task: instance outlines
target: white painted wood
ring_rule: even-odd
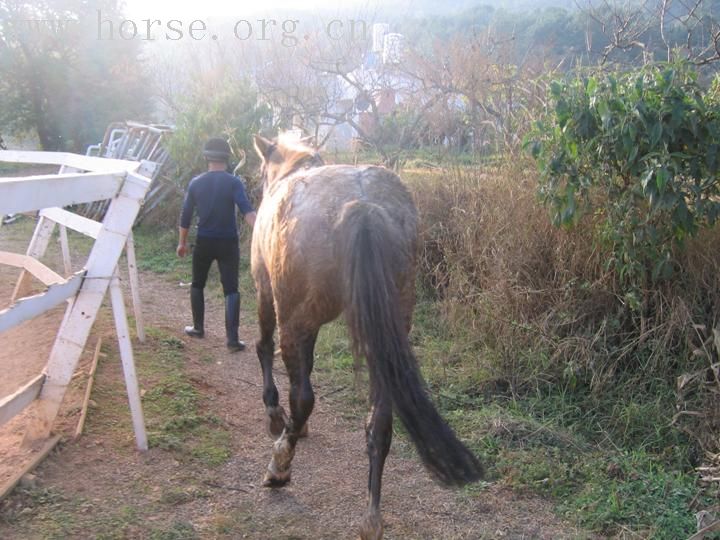
[[[40,217],[35,229],[27,250],[25,254],[38,260],[43,257],[47,249],[55,224],[47,219]],[[29,289],[30,285],[30,275],[25,269],[20,274],[11,298],[12,303],[18,298],[25,295]]]
[[[27,261],[29,257],[28,256],[15,253],[11,252],[0,251],[0,264],[2,264],[19,268],[24,268]]]
[[[48,207],[65,206],[114,198],[123,183],[123,172],[92,172],[80,174],[75,173],[67,174],[44,175],[14,178],[0,178],[0,214],[16,213],[37,210]]]
[[[0,264],[4,264],[21,268],[26,270],[46,285],[50,285],[64,282],[66,279],[61,276],[32,257],[9,252],[0,251]]]
[[[63,282],[65,278],[44,265],[36,259],[28,256],[26,256],[26,262],[24,266],[24,269],[32,274],[36,278],[44,284],[49,285]]]
[[[36,403],[34,420],[29,427],[25,439],[26,443],[48,437],[67,386],[70,381],[104,297],[133,224],[140,208],[141,201],[151,181],[144,177],[128,173],[120,192],[111,202],[101,229],[86,264],[87,272],[84,283],[67,315],[54,343],[46,369],[47,379]]]
[[[71,173],[76,173],[83,172],[83,170],[73,167],[66,165],[61,165],[58,170],[58,174]]]
[[[66,227],[63,225],[59,225],[60,239],[61,250],[63,262],[64,275],[69,276],[72,272],[72,267],[70,255],[68,238],[67,231]]]
[[[150,185],[150,180],[143,176],[132,173],[128,173],[125,179],[122,192],[118,198],[119,207],[123,208],[137,204],[142,204]],[[122,230],[124,237],[128,235],[130,230],[125,231],[124,226],[124,220],[122,210],[112,214],[108,211],[103,222],[103,226],[110,231],[115,231]],[[127,199],[127,203],[123,203],[122,199]]]
[[[52,234],[54,230],[55,224],[46,220],[41,217],[38,221],[37,225],[25,254],[36,259],[40,259],[44,256],[50,241]]]
[[[140,342],[145,342],[144,318],[142,311],[142,303],[139,290],[139,281],[136,257],[134,243],[134,237],[132,231],[128,236],[126,247],[126,252],[129,278],[136,328],[137,337]]]
[[[133,352],[124,301],[117,274],[110,284],[110,293],[117,335],[131,414],[136,440],[137,448],[141,451],[146,451],[148,447],[147,438],[137,377],[135,368]]]
[[[147,160],[141,160],[140,165],[136,172],[141,175],[151,179],[155,176],[156,171],[158,170],[159,164],[155,162]]]
[[[76,274],[63,283],[51,285],[44,293],[20,299],[9,307],[0,312],[0,333],[5,331],[39,315],[50,309],[54,308],[66,300],[76,295],[81,286],[83,279],[84,271]]]
[[[101,223],[60,208],[56,208],[46,208],[40,211],[40,215],[49,219],[72,230],[96,239],[102,226]]]
[[[22,269],[20,276],[11,297],[11,303],[14,303],[20,297],[25,295],[30,287],[31,276],[34,276],[44,284],[49,285],[63,283],[65,279],[32,257],[13,253],[0,251],[0,264],[4,264],[17,267]]]
[[[45,374],[40,374],[13,394],[0,400],[0,425],[2,425],[24,410],[31,402],[35,400],[39,393],[45,379]]]
[[[0,161],[8,162],[38,164],[50,164],[63,165],[80,170],[100,172],[121,171],[136,171],[140,163],[126,160],[92,157],[73,153],[53,152],[23,151],[7,150],[5,151],[0,151]]]
[[[61,224],[61,244],[66,272],[71,271],[66,226],[97,239],[87,262],[87,273],[81,288],[79,276],[63,284],[54,285],[44,294],[22,300],[1,313],[0,323],[8,327],[39,313],[73,295],[72,287],[77,286],[80,290],[69,305],[54,344],[39,393],[34,419],[26,435],[26,441],[47,437],[105,294],[110,285],[114,314],[138,448],[148,449],[124,303],[117,278],[111,286],[111,278],[149,185],[149,179],[135,172],[141,165],[137,163],[66,154],[0,151],[0,160],[30,163],[49,163],[61,165],[61,174],[16,178],[0,178],[0,214],[28,211],[44,208],[26,257],[11,255],[4,257],[26,270],[16,286],[16,298],[31,272],[45,282],[57,281],[57,275],[32,258],[40,258],[45,252],[56,221]],[[62,210],[61,206],[111,199],[103,225]],[[129,261],[136,317],[140,325],[137,334],[144,336],[139,298],[136,262],[133,243],[131,239]],[[28,390],[12,401],[14,407],[28,404],[36,396]],[[71,169],[97,171],[79,174]]]
[[[136,332],[140,342],[145,342],[144,318],[142,312],[142,303],[139,291],[139,281],[133,234],[129,233],[126,248],[130,286],[133,305],[133,310],[136,323]],[[59,208],[41,210],[41,215],[50,219],[59,224],[63,223],[71,229],[91,237],[96,238],[102,224],[100,223]]]

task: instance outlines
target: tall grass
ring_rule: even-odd
[[[717,486],[700,490],[695,469],[706,451],[720,453],[720,366],[712,340],[720,337],[720,227],[705,231],[674,254],[675,277],[643,292],[641,309],[628,302],[618,279],[607,264],[612,247],[604,244],[599,216],[587,215],[572,229],[556,229],[538,199],[535,165],[520,157],[484,166],[448,168],[441,171],[408,170],[402,175],[413,191],[421,215],[420,298],[416,311],[413,340],[435,398],[458,431],[491,464],[491,474],[511,487],[548,493],[558,501],[558,510],[583,526],[604,534],[676,539],[695,532],[694,512],[716,500]]]
[[[705,231],[676,254],[675,279],[645,292],[646,302],[642,310],[633,309],[622,294],[617,277],[606,265],[611,249],[604,245],[594,216],[587,216],[572,230],[555,228],[537,198],[535,165],[520,158],[492,167],[458,167],[440,172],[408,171],[403,175],[413,190],[422,219],[420,273],[425,292],[432,297],[451,336],[472,345],[476,367],[484,372],[480,380],[462,375],[475,394],[477,383],[515,396],[561,391],[588,396],[585,404],[605,411],[607,423],[616,424],[615,432],[634,433],[634,429],[617,418],[636,415],[638,423],[647,419],[649,405],[658,409],[654,420],[669,424],[674,414],[674,391],[676,376],[708,367],[717,360],[717,353],[698,353],[698,346],[720,323],[720,228]],[[602,396],[612,396],[622,403],[634,403],[626,410],[614,410]],[[631,437],[619,437],[628,442],[648,440],[645,429]]]

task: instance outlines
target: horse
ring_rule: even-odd
[[[326,165],[316,150],[300,142],[254,136],[254,146],[260,158],[263,194],[252,234],[251,269],[256,287],[260,336],[256,349],[263,375],[263,401],[266,409],[268,430],[276,439],[263,481],[265,487],[282,487],[291,480],[291,464],[299,438],[306,434],[306,424],[313,409],[314,395],[310,378],[313,367],[315,343],[320,327],[345,313],[355,358],[364,356],[368,366],[371,408],[365,426],[369,463],[369,505],[359,527],[362,540],[383,538],[383,526],[380,511],[381,477],[391,443],[393,410],[398,414],[428,471],[443,484],[457,487],[483,478],[483,469],[477,458],[463,445],[437,411],[429,397],[408,339],[415,301],[416,252],[418,243],[417,214],[411,195],[398,176],[385,168],[372,166]],[[289,377],[289,418],[280,404],[272,373],[275,352],[274,331],[278,326],[281,355]]]

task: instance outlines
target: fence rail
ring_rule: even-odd
[[[154,165],[133,161],[61,153],[2,151],[0,161],[60,165],[59,174],[0,179],[0,215],[39,210],[39,220],[25,255],[0,252],[0,264],[7,264],[21,269],[9,307],[0,312],[0,333],[66,301],[68,305],[44,371],[14,393],[0,400],[0,425],[33,404],[36,410],[26,433],[26,441],[48,439],[57,413],[104,298],[109,289],[138,449],[147,449],[147,441],[124,302],[119,284],[117,265],[123,250],[127,250],[139,337],[144,336],[139,298],[132,228],[151,183],[148,171],[155,170]],[[66,228],[80,232],[96,240],[81,270],[73,274]],[[46,250],[55,225],[59,225],[65,278],[39,262]],[[101,222],[78,215],[61,207],[107,200],[107,209]],[[48,287],[43,293],[24,297],[33,276]]]

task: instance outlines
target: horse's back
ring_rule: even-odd
[[[385,208],[391,215],[407,217],[414,216],[415,210],[411,197],[406,187],[395,173],[382,167],[371,166],[329,165],[308,170],[295,176],[293,180],[293,202],[300,205],[315,205],[332,213],[337,217],[341,211],[344,204],[355,201],[369,202]]]
[[[287,212],[287,218],[295,223],[292,233],[305,248],[310,244],[320,244],[316,241],[320,238],[327,241],[320,248],[327,253],[324,257],[330,257],[331,246],[337,247],[337,243],[343,241],[339,229],[343,213],[348,206],[359,202],[381,208],[389,220],[392,232],[399,243],[415,244],[417,233],[417,219],[415,207],[410,193],[396,174],[382,167],[368,166],[331,165],[309,170],[306,175],[299,175],[293,182],[293,187]]]
[[[314,312],[306,316],[322,317],[324,323],[337,317],[343,309],[344,294],[342,280],[342,211],[350,205],[361,203],[378,207],[387,218],[389,234],[393,236],[392,240],[406,256],[400,258],[398,276],[404,279],[414,278],[414,260],[417,241],[417,220],[415,207],[409,192],[397,175],[382,167],[366,166],[330,165],[300,171],[277,186],[261,206],[258,213],[258,238],[254,238],[254,258],[260,258],[266,262],[280,318],[301,306]]]

